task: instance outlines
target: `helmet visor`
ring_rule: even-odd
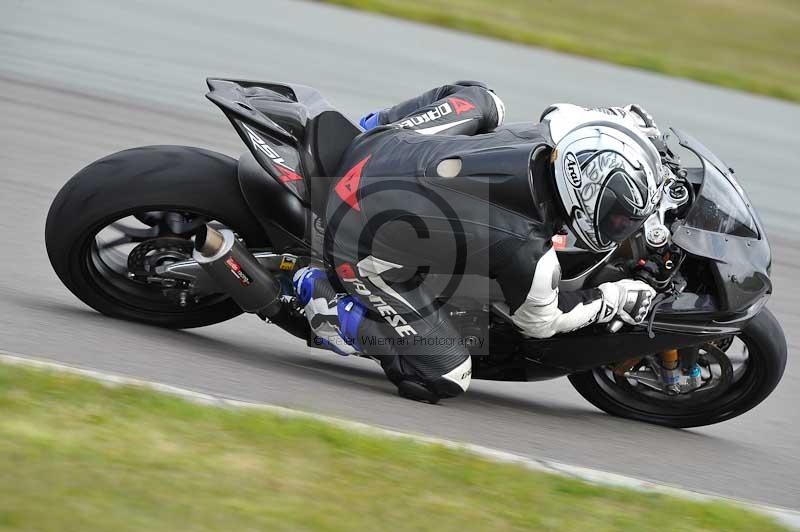
[[[603,245],[624,241],[638,230],[643,224],[646,218],[639,212],[634,212],[627,198],[618,196],[617,192],[611,187],[605,187],[595,217],[595,221],[597,229],[599,242]]]

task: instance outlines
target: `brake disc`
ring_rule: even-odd
[[[148,276],[155,275],[155,268],[166,263],[182,261],[191,258],[193,246],[192,242],[186,239],[170,237],[165,237],[148,240],[139,244],[129,253],[127,262],[128,272],[136,276]]]
[[[655,389],[652,382],[632,384],[628,377],[614,373],[614,380],[618,386],[630,394],[645,402],[663,407],[668,406],[676,408],[692,408],[699,402],[707,403],[716,399],[726,392],[733,383],[734,372],[732,364],[723,350],[713,343],[707,343],[702,346],[698,362],[702,369],[707,370],[702,374],[708,376],[700,387],[689,392],[671,396],[662,391]],[[650,368],[654,378],[657,374]],[[711,368],[719,368],[716,372]]]

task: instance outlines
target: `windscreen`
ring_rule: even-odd
[[[749,238],[759,238],[758,230],[755,221],[742,197],[732,183],[713,165],[706,162],[704,180],[698,196],[685,222],[686,226],[731,235]]]

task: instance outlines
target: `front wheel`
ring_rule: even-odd
[[[726,342],[711,342],[701,347],[700,363],[704,376],[704,385],[693,391],[676,395],[670,395],[658,391],[644,379],[637,380],[621,376],[611,367],[603,367],[569,376],[569,380],[577,391],[593,405],[612,415],[678,428],[685,428],[715,424],[738,416],[753,408],[769,396],[781,380],[787,360],[787,345],[782,328],[772,313],[765,308],[735,337]],[[646,358],[640,362],[642,370],[646,370]]]
[[[47,218],[45,239],[48,254],[55,272],[70,291],[88,305],[106,315],[171,328],[199,327],[227,320],[243,312],[233,300],[222,294],[195,295],[185,287],[159,278],[156,272],[161,266],[191,258],[193,232],[203,223],[231,229],[250,247],[268,246],[263,230],[249,209],[239,187],[235,159],[203,149],[178,146],[151,146],[123,151],[106,157],[87,166],[66,183],[53,201]]]

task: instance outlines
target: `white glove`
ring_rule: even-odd
[[[598,287],[602,293],[604,306],[600,313],[599,323],[609,322],[616,316],[626,323],[633,325],[642,323],[647,316],[656,293],[654,289],[642,281],[628,279],[610,283],[603,283]]]
[[[632,119],[644,134],[651,138],[662,138],[662,134],[659,129],[652,116],[642,107],[637,104],[631,104],[624,107],[625,111],[627,111],[629,119]]]
[[[664,138],[653,118],[644,108],[636,104],[628,105],[624,107],[597,107],[593,108],[581,107],[571,104],[557,103],[546,108],[540,117],[540,121],[547,119],[550,124],[550,131],[553,141],[557,143],[566,135],[580,125],[603,118],[602,115],[610,116],[625,123],[629,126],[637,129],[650,139],[658,149]]]
[[[627,121],[632,125],[636,127],[651,139],[658,139],[662,138],[662,134],[659,129],[652,116],[644,108],[637,104],[630,104],[623,107],[616,107],[596,108],[590,109],[618,116]]]

